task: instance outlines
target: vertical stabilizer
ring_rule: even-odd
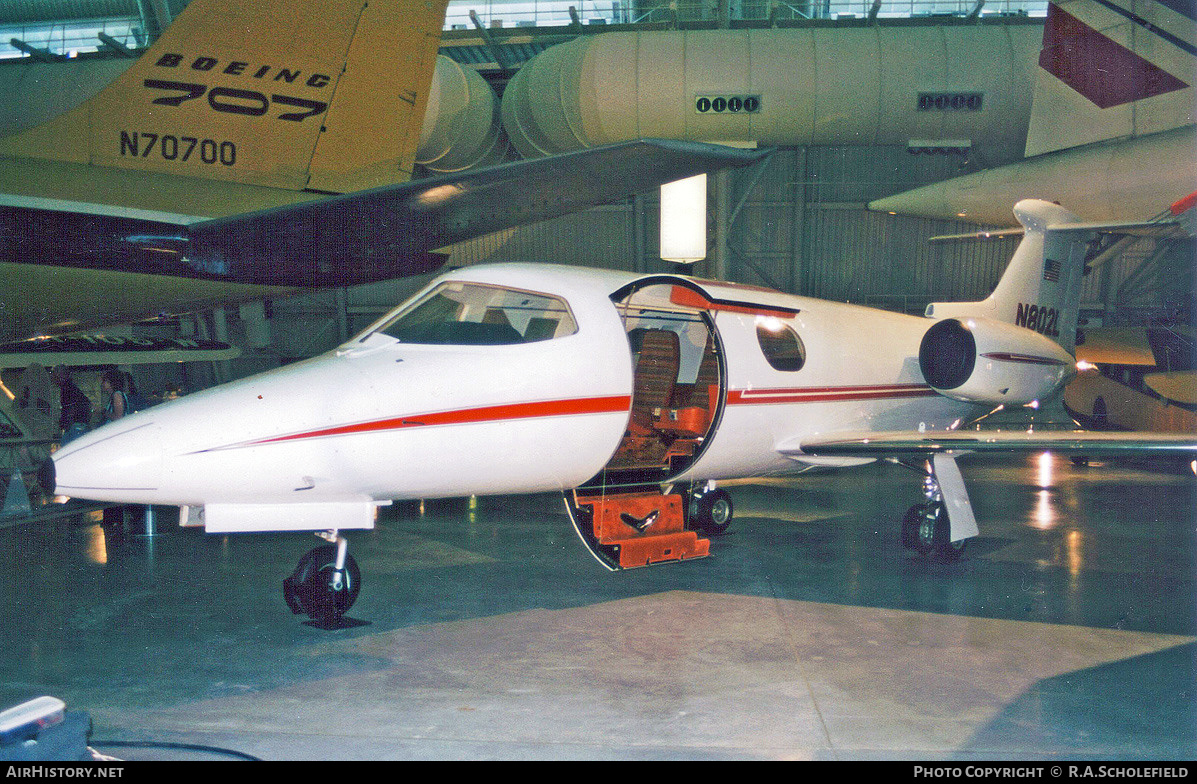
[[[1049,5],[1034,94],[1026,150],[1027,157],[1095,142],[1149,135],[1193,124],[1196,96],[1193,83],[1197,70],[1197,20],[1193,0],[1060,0]]]
[[[85,104],[44,124],[0,140],[0,155],[172,174],[287,189],[344,192],[410,179],[448,0],[357,0],[350,2],[193,0],[138,62]]]
[[[1079,221],[1075,215],[1056,204],[1029,199],[1018,202],[1013,211],[1024,230],[1024,236],[992,294],[985,301],[969,303],[934,303],[927,308],[927,315],[936,318],[981,316],[1027,328],[1051,338],[1069,351],[1074,349],[1082,281],[1090,231],[1083,229],[1072,229]]]

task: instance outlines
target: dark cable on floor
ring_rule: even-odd
[[[259,758],[239,751],[206,745],[181,743],[145,741],[92,741],[88,747],[144,748],[149,749],[170,749],[207,752],[229,756],[248,761],[263,761]]]

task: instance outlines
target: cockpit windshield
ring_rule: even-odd
[[[372,333],[386,335],[405,343],[451,345],[502,345],[528,343],[563,337],[576,333],[577,326],[568,306],[563,300],[549,295],[480,284],[450,281],[443,283],[407,307]]]

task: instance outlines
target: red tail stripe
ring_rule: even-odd
[[[1186,83],[1062,10],[1053,2],[1050,6],[1038,65],[1100,108],[1110,108],[1188,87]]]

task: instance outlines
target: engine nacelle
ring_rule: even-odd
[[[1025,328],[1008,323],[978,317],[944,319],[931,326],[922,339],[919,354],[920,368],[927,383],[939,393],[957,400],[988,404],[1023,405],[1048,397],[1064,385],[1075,373],[1075,358],[1051,339]]]

